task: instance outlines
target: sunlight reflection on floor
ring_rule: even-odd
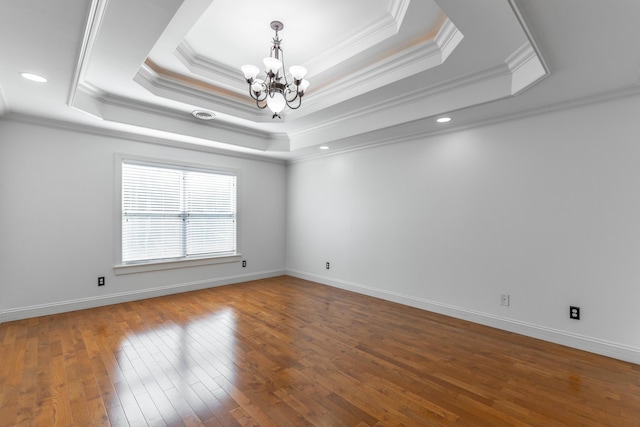
[[[221,384],[233,383],[236,375],[235,355],[236,347],[236,320],[234,311],[228,308],[191,322],[183,326],[174,324],[130,335],[123,339],[118,353],[114,384],[120,404],[125,411],[129,423],[145,422],[151,425],[177,421],[190,413],[202,419],[210,418],[228,396],[221,388]]]

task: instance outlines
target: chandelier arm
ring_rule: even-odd
[[[290,102],[294,102],[295,100],[299,98],[299,93],[296,86],[294,86],[294,89],[291,89],[291,85],[287,85],[286,88],[284,95],[285,95],[285,100],[287,101],[287,105]],[[292,94],[293,92],[294,96],[293,97],[289,99],[286,94]]]
[[[302,99],[303,94],[296,92],[296,96],[293,99],[289,100],[286,99],[286,95],[285,98],[286,104],[290,109],[295,110],[301,107]],[[297,100],[297,105],[292,104]]]
[[[258,98],[254,95],[254,91],[253,93],[251,82],[249,85],[249,93],[251,98],[257,101],[258,101]]]
[[[260,109],[265,109],[267,107],[266,98],[260,100],[256,100],[256,106]],[[260,102],[264,102],[264,104],[262,105],[260,105]]]
[[[291,110],[295,110],[299,108],[300,108],[301,104],[301,98],[298,98],[298,104],[295,106],[291,105],[288,101],[287,104],[287,105]]]
[[[266,100],[267,97],[266,92],[261,92],[265,95],[260,97],[255,95],[255,94],[250,88],[250,90],[249,92],[252,99],[257,102],[261,102],[265,100]]]
[[[257,102],[263,101],[266,99],[268,90],[269,88],[268,84],[264,84],[262,85],[266,87],[265,88],[264,90],[259,93],[264,93],[264,96],[259,96],[253,91],[252,86],[254,82],[253,79],[249,84],[249,93],[251,98]]]
[[[260,102],[266,100],[268,94],[269,93],[265,90],[261,92],[263,96],[257,96],[254,98],[255,100]]]

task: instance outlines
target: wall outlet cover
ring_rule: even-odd
[[[510,298],[509,294],[502,294],[501,297],[501,305],[504,306],[509,306],[510,304]]]
[[[570,317],[571,319],[580,320],[580,307],[574,306],[570,306]]]

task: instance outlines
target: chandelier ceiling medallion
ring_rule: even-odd
[[[284,27],[281,21],[273,21],[270,26],[276,32],[273,41],[273,45],[270,50],[270,55],[263,60],[266,75],[265,79],[257,78],[260,69],[253,65],[243,65],[241,69],[249,86],[249,94],[256,102],[257,107],[261,109],[268,107],[273,114],[272,118],[281,118],[280,114],[287,105],[291,109],[298,109],[301,105],[303,94],[310,84],[304,77],[307,72],[306,68],[296,65],[289,67],[290,79],[284,69],[284,57],[278,32]]]

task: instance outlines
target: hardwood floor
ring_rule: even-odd
[[[284,426],[450,426],[640,426],[640,366],[611,359],[285,276],[206,290],[0,324],[0,426],[128,426],[233,426],[237,425]]]

